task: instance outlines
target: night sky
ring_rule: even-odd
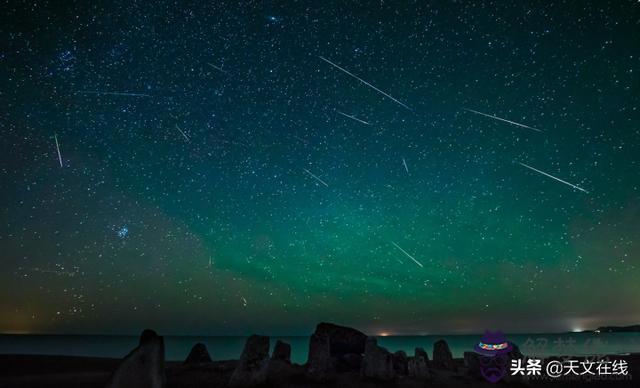
[[[482,332],[487,328],[521,332],[574,330],[640,322],[640,5],[637,1],[485,2],[350,2],[127,1],[3,2],[0,24],[0,332],[55,333],[137,333],[149,326],[164,334],[308,334],[318,321],[333,321],[373,333],[412,334]]]

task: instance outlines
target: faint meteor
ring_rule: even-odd
[[[473,113],[491,118],[497,120],[501,121],[517,126],[524,128],[530,129],[539,132],[543,132],[542,130],[532,127],[519,123],[492,115],[477,111],[470,109],[464,108],[462,109]]]
[[[408,175],[409,173],[409,172],[407,164],[405,158],[402,158],[402,161],[405,169],[407,173]]]
[[[411,111],[413,110],[410,107],[388,94],[379,89],[366,81],[362,79],[345,69],[341,67],[327,59],[319,55],[319,58],[340,70],[345,73],[358,80],[362,83],[371,88],[395,102],[400,105]]]
[[[219,71],[223,73],[228,74],[228,72],[219,67],[214,65],[210,63],[206,63],[210,66]]]
[[[245,307],[247,306],[247,302],[246,298],[242,296],[241,298],[243,302],[243,306]]]
[[[336,112],[346,117],[361,123],[366,125],[370,125],[371,124],[354,116],[350,115],[347,114],[340,111],[338,111]]]
[[[63,167],[63,163],[61,155],[61,153],[57,137],[57,134],[54,134],[54,136],[57,152],[58,157],[61,169]]]
[[[182,135],[186,140],[186,141],[190,141],[189,137],[185,134],[183,130],[176,124],[175,126],[176,128]]]
[[[328,184],[321,179],[317,176],[312,173],[308,170],[307,169],[303,169],[304,171],[315,179],[322,184],[327,187],[329,187]]]
[[[527,165],[521,162],[517,162],[521,165],[527,168],[544,175],[558,181],[583,192],[588,193],[586,190],[580,187],[565,181],[533,167]]]
[[[421,267],[423,267],[423,265],[401,247],[397,244],[395,242],[391,241],[391,243],[408,257]]]
[[[140,93],[119,92],[97,91],[77,91],[74,93],[81,94],[86,94],[107,95],[126,96],[145,97],[151,97],[151,95]]]

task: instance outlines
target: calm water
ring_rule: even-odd
[[[35,354],[107,357],[121,358],[137,345],[139,337],[135,336],[76,336],[54,335],[0,335],[0,354]],[[622,354],[640,352],[640,333],[564,333],[562,334],[525,334],[507,335],[508,340],[519,345],[524,354],[544,356],[557,355]],[[165,336],[166,360],[184,360],[194,343],[201,342],[206,344],[213,359],[218,360],[238,358],[242,350],[246,337],[207,337],[185,336]],[[448,343],[455,357],[462,357],[463,351],[470,351],[480,335],[454,335],[452,336],[400,336],[378,337],[378,343],[391,351],[403,350],[411,355],[416,347],[423,347],[432,356],[433,343],[443,337]],[[277,338],[292,344],[292,361],[303,364],[307,357],[309,337],[272,337],[271,342],[272,347]]]

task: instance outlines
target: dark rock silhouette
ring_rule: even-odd
[[[344,355],[339,358],[338,367],[338,372],[360,371],[362,363],[363,357],[361,354],[349,353]]]
[[[247,340],[238,364],[230,378],[229,386],[238,387],[246,387],[258,385],[264,383],[267,378],[267,373],[269,361],[269,337],[266,336],[252,335]]]
[[[386,381],[393,380],[396,374],[394,369],[393,356],[389,351],[384,348],[377,345],[376,337],[368,337],[365,344],[365,354],[362,362],[361,377]]]
[[[415,348],[415,355],[409,358],[408,363],[408,375],[415,378],[420,379],[427,379],[431,377],[431,375],[428,364],[428,356],[426,352],[421,348]]]
[[[452,354],[446,341],[444,340],[439,340],[434,343],[433,358],[433,365],[438,368],[446,369],[451,370],[456,370],[456,366],[452,356]]]
[[[524,356],[521,352],[517,344],[511,343],[512,347],[511,353],[510,351],[508,354],[509,358],[512,359],[520,359],[524,358]]]
[[[141,335],[139,346],[137,347],[128,354],[113,373],[105,387],[108,388],[163,388],[166,382],[164,360],[164,346],[163,337],[158,336],[153,330],[145,330]]]
[[[202,343],[198,343],[193,346],[190,352],[184,363],[192,365],[194,364],[211,363],[212,361],[207,349],[206,345]]]
[[[480,376],[480,355],[474,352],[466,351],[463,355],[464,364],[468,369],[469,374],[476,376]]]
[[[272,358],[268,364],[267,379],[267,383],[274,387],[285,386],[292,381],[304,381],[305,377],[305,368],[299,365],[294,365],[287,361]]]
[[[393,364],[395,372],[400,375],[408,375],[408,359],[407,354],[403,351],[396,351],[393,355]]]
[[[324,322],[317,325],[315,332],[316,335],[325,336],[329,337],[330,354],[333,356],[340,356],[351,353],[356,354],[362,354],[365,350],[365,344],[367,337],[365,334],[355,329]]]
[[[277,340],[271,357],[273,361],[274,360],[278,360],[290,363],[291,359],[291,347],[289,344],[279,340]]]
[[[331,356],[330,351],[330,343],[328,335],[316,334],[312,334],[310,339],[307,368],[307,375],[311,380],[318,381],[327,381],[335,378],[335,369],[334,360]]]

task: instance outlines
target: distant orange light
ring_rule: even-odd
[[[386,332],[382,332],[378,334],[380,335],[378,336],[386,337],[390,335],[390,333]]]

